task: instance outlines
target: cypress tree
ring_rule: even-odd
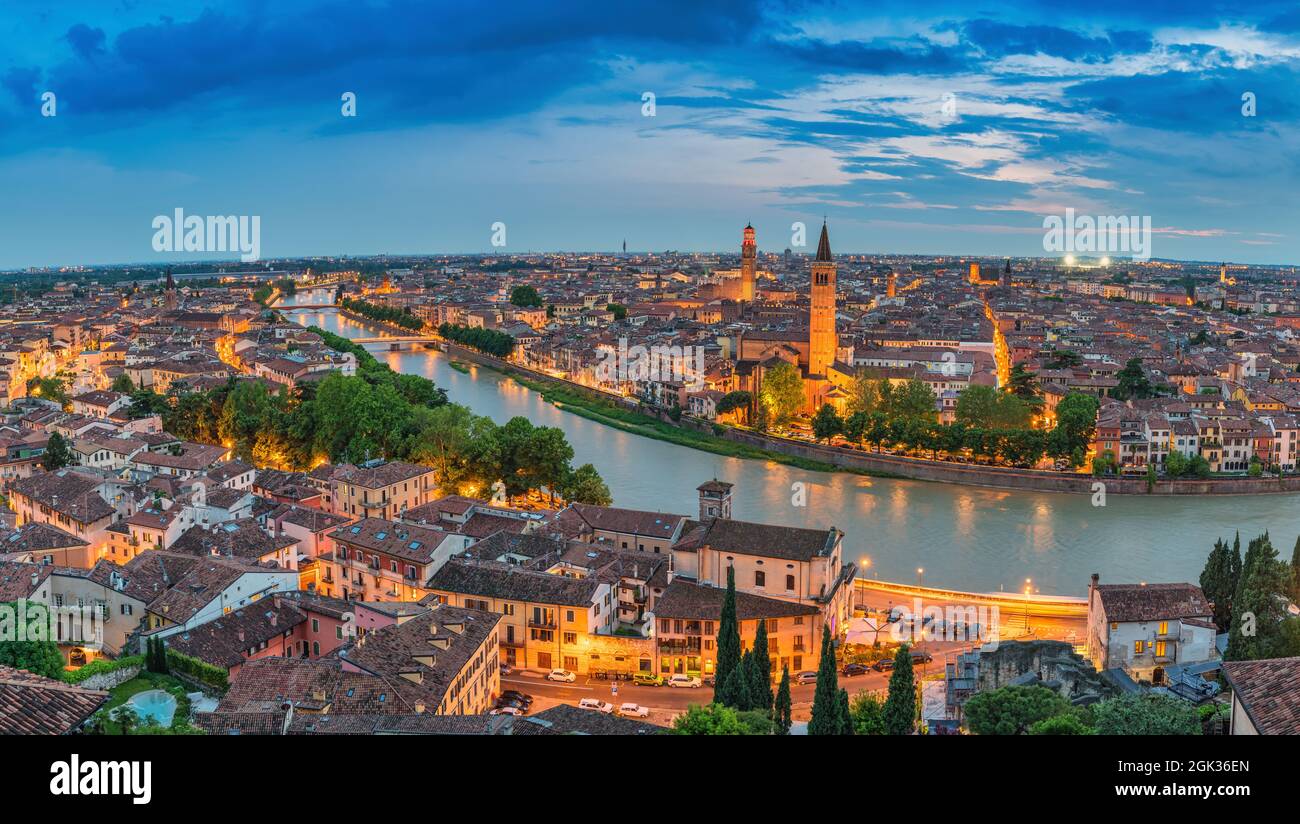
[[[849,696],[846,689],[841,688],[839,692],[839,714],[838,718],[840,735],[854,735],[854,730],[850,709]]]
[[[726,680],[719,685],[715,695],[715,703],[737,710],[743,710],[748,709],[748,689],[742,669],[739,665],[732,669]]]
[[[727,575],[727,586],[720,617],[717,639],[717,663],[715,671],[715,679],[720,692],[715,698],[716,702],[734,707],[734,696],[727,693],[728,680],[732,672],[739,668],[741,656],[739,629],[736,614],[736,596],[734,574],[734,568],[728,566]]]
[[[772,711],[773,698],[771,686],[771,662],[768,649],[768,643],[765,619],[759,619],[754,644],[751,651],[752,662],[749,681],[749,694],[753,709],[760,710],[770,715]]]
[[[889,683],[888,695],[883,710],[886,732],[891,735],[910,735],[913,731],[915,720],[915,684],[911,656],[909,647],[905,644],[900,646],[894,659],[894,664]]]
[[[839,733],[840,721],[838,678],[835,665],[834,649],[828,627],[823,624],[822,648],[810,721],[808,728],[808,735],[835,735]]]
[[[1234,592],[1228,588],[1231,572],[1231,561],[1226,543],[1218,539],[1208,558],[1199,580],[1203,593],[1214,604],[1214,620],[1220,632],[1227,631],[1232,615],[1231,603]]]
[[[776,696],[774,708],[777,733],[783,735],[788,735],[792,724],[792,705],[788,667],[783,667],[782,676]]]
[[[1300,536],[1298,536],[1293,551],[1290,567],[1292,586],[1291,600],[1295,603],[1300,603]]]

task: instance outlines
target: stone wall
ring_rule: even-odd
[[[796,441],[728,427],[722,437],[751,446],[878,476],[1009,489],[1086,494],[1092,496],[1094,483],[1104,483],[1106,494],[1157,495],[1208,495],[1287,493],[1300,492],[1300,475],[1279,479],[1275,477],[1158,480],[1149,491],[1144,477],[1116,477],[1097,479],[1089,475],[933,461]],[[591,392],[590,388],[524,367],[448,342],[442,342],[442,349],[455,358],[564,387]],[[609,400],[630,409],[678,426],[705,432],[711,431],[711,424],[684,416],[676,423],[664,411],[645,409],[631,399],[618,399],[611,396]]]
[[[1112,696],[1113,690],[1098,674],[1090,661],[1075,653],[1071,645],[1062,641],[1039,640],[1035,641],[1003,641],[992,651],[987,645],[980,649],[976,690],[980,692],[1002,688],[1010,685],[1027,674],[1036,674],[1041,685],[1051,688],[1073,703],[1080,704],[1093,702]]]
[[[142,668],[139,664],[119,668],[112,671],[90,676],[78,683],[78,686],[87,689],[107,691],[136,677]]]

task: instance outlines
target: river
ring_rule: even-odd
[[[446,355],[431,351],[388,352],[381,344],[370,349],[395,370],[428,377],[447,390],[450,399],[501,423],[520,414],[536,424],[562,428],[575,451],[575,465],[593,462],[610,487],[616,506],[694,515],[698,512],[696,486],[714,477],[734,483],[734,519],[816,528],[837,527],[845,532],[845,559],[866,562],[859,576],[976,591],[1024,590],[1028,578],[1033,590],[1046,594],[1083,595],[1093,571],[1105,582],[1195,582],[1216,537],[1230,538],[1239,529],[1244,542],[1267,529],[1284,560],[1289,559],[1300,525],[1297,495],[1186,497],[1109,496],[1104,507],[1093,507],[1090,494],[1024,492],[808,471],[765,461],[730,458],[634,435],[561,411],[497,372],[472,366],[469,375],[450,368]],[[330,310],[293,311],[291,319],[349,337],[372,336],[377,333]],[[332,292],[299,292],[276,307],[289,310],[295,303],[328,303]],[[795,483],[805,484],[806,505],[796,506]]]

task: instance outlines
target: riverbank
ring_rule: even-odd
[[[726,456],[766,460],[820,472],[842,471],[874,477],[914,480],[1012,490],[1096,495],[1104,489],[1105,495],[1154,495],[1158,496],[1294,494],[1300,492],[1300,475],[1196,479],[1159,479],[1149,486],[1144,476],[1095,478],[1091,475],[936,461],[807,442],[700,421],[684,416],[678,421],[657,417],[589,389],[444,340],[442,346],[448,352],[511,378],[565,411],[634,434]]]
[[[811,471],[832,472],[843,469],[830,463],[782,453],[757,446],[722,439],[713,433],[662,420],[624,406],[595,392],[465,348],[450,342],[442,342],[445,349],[470,360],[478,367],[489,369],[540,395],[543,399],[566,412],[633,434],[728,457],[770,461]],[[449,365],[459,371],[466,372],[460,361],[450,360]]]

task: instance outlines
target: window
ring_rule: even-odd
[[[1163,621],[1159,623],[1158,632],[1159,635],[1164,635],[1168,634],[1168,621]]]
[[[760,570],[754,572],[754,583],[756,587],[761,587],[765,586],[765,572]]]
[[[795,576],[787,574],[785,577],[786,583],[786,590],[791,591],[795,590]]]
[[[1166,655],[1166,642],[1162,641],[1157,641],[1155,644],[1155,655],[1158,657],[1162,657]]]
[[[1134,654],[1140,655],[1144,652],[1145,642],[1141,640],[1137,640],[1139,641],[1135,641],[1134,648]]]
[[[312,628],[312,633],[319,633],[319,621],[320,620],[313,618],[311,622]]]
[[[571,623],[575,621],[575,614],[573,610],[566,610],[566,622]]]
[[[574,632],[563,632],[563,643],[572,645],[577,643],[577,634]]]
[[[313,655],[319,656],[320,650],[319,642],[312,642]]]

